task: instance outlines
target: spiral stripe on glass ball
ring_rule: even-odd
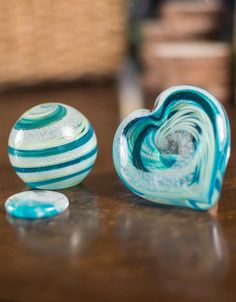
[[[139,110],[134,112],[123,121],[116,132],[113,145],[113,158],[115,167],[119,176],[128,188],[136,194],[148,200],[166,205],[183,206],[201,210],[211,207],[218,201],[222,182],[230,150],[230,131],[228,118],[223,108],[217,100],[205,90],[192,86],[177,86],[166,90],[158,97],[153,111],[145,110]]]
[[[92,168],[95,162],[97,154],[97,139],[93,128],[85,116],[75,109],[67,105],[55,103],[40,104],[26,112],[15,124],[11,132],[9,139],[9,154],[10,160],[16,172],[23,181],[32,188],[55,189],[59,189],[69,187],[79,183],[85,178]]]

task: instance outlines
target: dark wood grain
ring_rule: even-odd
[[[232,124],[232,154],[226,176],[217,214],[213,215],[207,212],[201,213],[185,209],[153,206],[136,197],[121,184],[113,169],[111,153],[113,135],[119,122],[119,105],[116,88],[112,85],[63,88],[57,87],[38,90],[21,90],[0,94],[0,114],[1,118],[0,135],[0,194],[1,198],[0,217],[0,301],[33,301],[37,302],[52,301],[109,301],[113,302],[132,301],[236,301],[236,202],[235,125],[233,121],[236,112],[234,108],[228,108]],[[4,209],[4,202],[8,196],[27,189],[10,167],[7,155],[7,141],[10,130],[17,117],[27,109],[39,102],[59,101],[72,105],[85,113],[96,129],[99,145],[99,155],[95,168],[82,185],[63,191],[69,197],[71,204],[66,213],[50,219],[31,221],[15,219],[7,216]]]

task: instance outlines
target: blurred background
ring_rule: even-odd
[[[151,103],[160,91],[172,85],[181,84],[195,84],[207,89],[214,94],[223,103],[232,102],[234,95],[234,63],[233,59],[234,49],[234,0],[130,0],[126,1],[122,0],[88,1],[84,0],[50,1],[11,0],[0,2],[1,25],[0,30],[0,90],[11,89],[15,87],[59,83],[76,83],[82,85],[86,82],[97,82],[109,79],[118,79],[121,96],[127,97],[124,110],[129,111],[131,106],[138,106],[145,95],[150,95]]]
[[[223,103],[231,102],[233,98],[234,74],[233,61],[234,27],[233,29],[234,19],[233,15],[234,7],[234,1],[207,0],[154,1],[145,1],[147,7],[142,7],[143,1],[136,0],[131,6],[130,15],[130,21],[131,27],[130,36],[133,53],[139,65],[140,74],[140,84],[144,92],[153,94],[157,94],[162,90],[176,84],[193,84],[204,88],[208,90],[212,93]]]
[[[63,102],[74,106],[88,117],[96,129],[98,140],[102,142],[97,163],[97,167],[113,167],[111,156],[111,149],[113,137],[120,120],[135,109],[144,108],[151,109],[157,96],[163,89],[180,84],[193,84],[209,90],[227,107],[234,103],[235,95],[235,74],[236,18],[234,0],[108,0],[98,1],[76,0],[47,1],[35,0],[2,0],[0,4],[0,111],[11,114],[2,114],[2,121],[7,129],[0,132],[0,139],[3,151],[2,158],[8,165],[7,144],[9,132],[16,119],[26,110],[35,105],[44,102]]]
[[[94,1],[78,0],[58,1],[2,0],[0,4],[1,23],[0,32],[0,90],[4,90],[22,86],[32,86],[70,83],[83,85],[87,82],[95,83],[112,79],[118,79],[118,86],[121,98],[126,98],[121,109],[121,114],[125,114],[135,107],[140,107],[140,102],[144,99],[149,99],[152,104],[159,92],[170,86],[178,84],[191,84],[198,85],[210,91],[223,103],[232,102],[234,95],[234,62],[233,58],[234,50],[234,0],[132,0],[114,0]]]

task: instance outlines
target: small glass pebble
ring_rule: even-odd
[[[15,194],[6,200],[5,204],[5,208],[8,214],[19,218],[30,219],[44,218],[60,214],[68,207],[69,203],[67,198],[64,194],[56,192],[41,190],[43,191],[27,191]]]

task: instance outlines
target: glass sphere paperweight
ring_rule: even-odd
[[[200,210],[205,210],[214,206],[219,198],[223,179],[230,152],[230,128],[227,116],[221,104],[209,93],[201,88],[186,85],[169,88],[159,95],[152,111],[143,109],[133,112],[120,124],[114,137],[113,150],[113,159],[116,170],[123,183],[134,193],[147,200],[161,204],[188,207]]]
[[[85,116],[76,109],[64,104],[56,103],[46,103],[34,107],[23,114],[16,122],[10,134],[9,141],[9,156],[11,164],[20,178],[29,186],[33,188],[46,189],[61,189],[73,186],[79,183],[86,177],[93,167],[97,156],[97,139],[93,128]]]

